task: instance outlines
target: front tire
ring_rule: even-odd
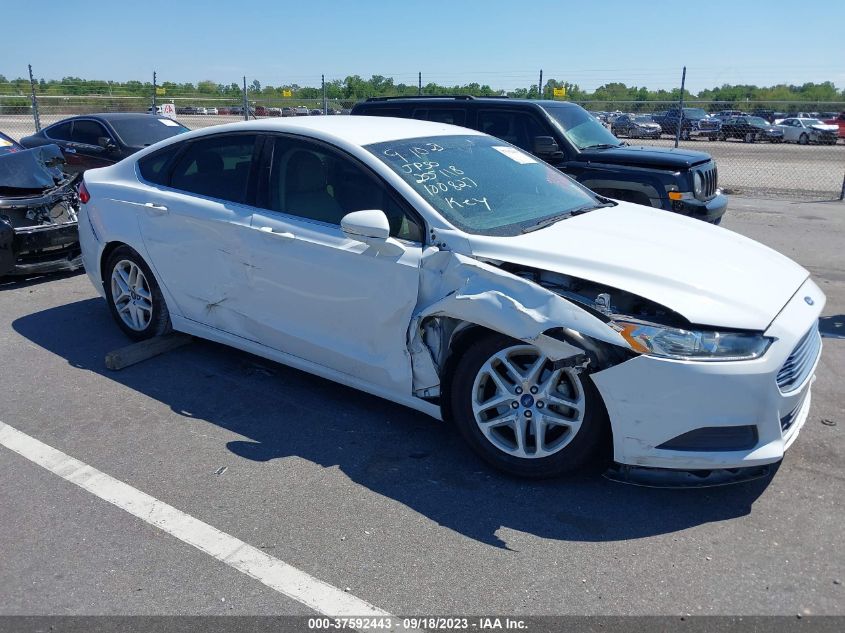
[[[128,246],[120,246],[111,253],[104,268],[104,286],[107,303],[114,319],[126,335],[132,339],[138,341],[165,334],[172,329],[169,313],[161,291],[149,267],[140,255]]]
[[[476,453],[490,465],[509,474],[529,478],[546,478],[574,472],[596,461],[608,425],[606,409],[599,394],[589,377],[570,368],[557,369],[536,347],[497,334],[486,337],[467,350],[455,367],[450,392],[450,403],[453,418],[462,436]]]
[[[798,139],[798,143],[801,145],[807,145],[809,142],[809,138],[807,134],[806,133],[802,133]]]

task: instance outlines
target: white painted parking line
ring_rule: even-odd
[[[359,616],[390,616],[386,612],[342,590],[324,582],[272,556],[72,457],[0,421],[0,444],[51,472],[126,511],[273,589],[323,614],[340,617]]]

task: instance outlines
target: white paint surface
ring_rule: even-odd
[[[80,461],[0,421],[0,444],[34,463],[211,556],[282,594],[323,614],[340,617],[359,616],[390,616],[386,612],[340,589],[326,583],[240,540]]]

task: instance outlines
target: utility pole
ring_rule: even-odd
[[[539,76],[538,91],[539,99],[543,99],[543,87],[542,89],[543,81],[543,71],[541,68]]]
[[[418,96],[422,94],[422,89],[421,70],[418,74]]]
[[[152,107],[152,114],[155,115],[157,109],[156,105],[157,99],[157,75],[155,70],[153,73],[153,84]]]
[[[322,92],[323,106],[323,114],[327,116],[327,98],[325,80],[325,76],[324,73],[321,77]]]
[[[31,64],[28,66],[31,90],[31,100],[33,111],[34,120],[36,132],[40,131],[41,129],[37,98],[35,90],[35,84]]]
[[[674,147],[677,148],[679,143],[684,116],[684,98],[685,82],[686,68],[684,65],[682,74],[681,89],[679,107],[679,116],[676,133],[676,137]]]
[[[244,75],[243,80],[243,99],[244,119],[245,121],[249,119],[249,105],[247,91],[246,77]]]

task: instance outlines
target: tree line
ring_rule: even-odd
[[[725,85],[703,90],[695,94],[685,90],[684,99],[695,101],[716,101],[726,103],[803,102],[845,102],[845,89],[839,91],[833,82],[809,83],[800,85],[782,84],[766,87],[751,85]],[[679,101],[680,89],[656,90],[614,82],[603,85],[592,91],[583,90],[576,84],[549,78],[543,85],[543,97],[595,103]],[[34,90],[38,96],[87,96],[152,98],[153,82],[129,81],[122,82],[91,80],[74,77],[65,77],[59,80],[38,80]],[[394,82],[392,78],[376,74],[366,80],[358,75],[326,82],[326,97],[331,100],[352,101],[378,96],[413,96],[420,92],[419,85]],[[164,92],[158,96],[160,101],[172,98],[221,99],[239,102],[243,97],[242,86],[235,82],[227,84],[207,80],[196,83],[180,83],[164,81],[157,85]],[[420,88],[423,95],[463,94],[477,96],[505,96],[534,99],[541,98],[537,83],[505,92],[489,85],[473,83],[448,86],[428,82]],[[278,86],[264,85],[254,79],[247,87],[249,99],[253,101],[277,101],[287,94],[298,100],[320,100],[323,95],[322,86],[304,86],[293,83]],[[25,78],[8,79],[0,74],[0,97],[27,97],[30,93],[30,81]],[[565,97],[555,96],[555,89],[565,88]]]

